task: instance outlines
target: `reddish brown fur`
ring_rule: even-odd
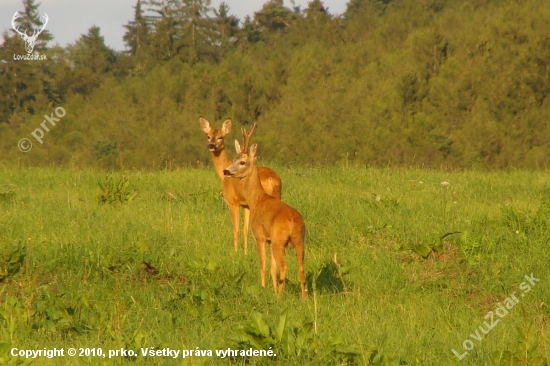
[[[302,298],[306,297],[304,266],[305,238],[305,225],[301,214],[295,209],[287,205],[278,198],[266,194],[262,186],[258,168],[254,163],[257,150],[257,144],[252,145],[249,152],[243,152],[236,140],[237,157],[227,168],[223,173],[227,176],[238,178],[242,187],[251,212],[251,226],[258,248],[260,263],[261,286],[266,287],[265,273],[266,267],[266,243],[271,243],[271,274],[275,293],[282,294],[286,277],[287,267],[284,258],[285,248],[291,243],[295,247],[298,263],[302,294]],[[277,279],[277,267],[279,271],[279,279]]]
[[[234,243],[234,250],[238,252],[240,215],[239,206],[243,207],[244,211],[244,225],[243,229],[244,243],[244,250],[246,255],[248,250],[248,236],[250,216],[250,211],[238,179],[224,176],[223,170],[232,163],[227,154],[224,143],[224,137],[232,130],[232,122],[230,118],[224,121],[221,129],[214,129],[206,119],[199,117],[201,129],[207,134],[207,138],[216,172],[222,181],[222,193],[230,211],[233,229]],[[266,193],[280,199],[282,186],[281,180],[278,174],[274,171],[268,168],[262,167],[258,167],[261,184]]]

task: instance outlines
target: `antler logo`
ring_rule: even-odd
[[[21,25],[17,25],[16,20],[22,16],[16,11],[12,18],[12,22],[11,23],[14,30],[21,36],[25,43],[25,48],[28,54],[32,53],[38,36],[40,35],[45,28],[47,24],[49,19],[47,14],[44,15],[45,21],[42,26],[41,30],[33,30],[32,36],[29,36],[27,33],[28,30],[23,31],[18,31]]]

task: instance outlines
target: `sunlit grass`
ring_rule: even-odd
[[[283,200],[300,211],[306,221],[306,271],[311,277],[336,254],[338,266],[350,268],[343,278],[347,291],[339,293],[319,287],[314,302],[312,290],[306,303],[300,301],[296,262],[293,250],[288,251],[289,283],[282,298],[278,300],[271,288],[259,289],[258,259],[254,247],[248,255],[234,253],[229,215],[220,193],[221,185],[213,170],[205,169],[151,172],[130,171],[112,174],[113,180],[128,178],[128,189],[138,193],[130,202],[98,203],[98,181],[105,181],[106,174],[95,170],[45,169],[7,169],[0,174],[0,253],[4,256],[19,245],[27,247],[21,270],[0,283],[0,348],[0,361],[18,363],[8,355],[12,346],[21,349],[88,347],[139,349],[143,347],[214,350],[232,347],[241,327],[249,323],[252,312],[257,311],[274,327],[284,310],[296,325],[316,320],[317,336],[326,347],[332,338],[340,335],[347,345],[368,354],[374,348],[387,357],[401,358],[413,365],[444,365],[448,364],[491,365],[494,351],[513,350],[519,339],[515,327],[526,329],[533,320],[539,344],[535,351],[550,359],[548,256],[550,217],[541,207],[550,194],[547,172],[490,172],[396,169],[368,169],[343,165],[329,168],[276,168],[284,181]],[[499,302],[517,290],[525,275],[532,273],[542,281],[480,342],[459,362],[450,349],[463,353],[462,344]],[[171,359],[159,357],[146,359],[137,357],[138,364],[214,364],[230,362],[216,358]],[[283,364],[328,364],[337,359],[280,354]],[[422,245],[432,251],[445,233],[458,232],[443,239],[443,252],[434,251],[425,259],[407,247]],[[125,364],[132,360],[119,357],[108,360],[89,358],[91,363]],[[37,364],[66,364],[77,360],[41,358]],[[267,360],[252,358],[252,364],[264,364]]]

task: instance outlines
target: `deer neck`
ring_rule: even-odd
[[[216,172],[222,181],[224,180],[224,175],[223,170],[227,168],[231,163],[230,159],[228,158],[227,153],[225,149],[224,149],[219,152],[214,152],[212,153],[212,157]]]
[[[252,170],[250,175],[244,178],[242,178],[241,182],[246,200],[251,210],[254,210],[262,198],[263,196],[267,195],[264,190],[261,184],[257,167],[253,166]]]

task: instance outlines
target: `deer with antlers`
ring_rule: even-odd
[[[261,285],[265,288],[266,254],[266,243],[270,243],[271,251],[271,273],[274,291],[280,296],[283,291],[287,270],[287,266],[284,259],[285,249],[290,244],[294,245],[296,252],[301,288],[302,298],[305,299],[307,295],[304,270],[305,234],[305,225],[301,214],[295,209],[287,205],[278,198],[266,194],[262,187],[259,169],[255,164],[257,149],[257,144],[253,144],[249,149],[246,143],[242,149],[237,139],[235,145],[238,154],[234,161],[223,171],[225,176],[237,178],[241,187],[251,212],[251,227],[257,244],[259,256]],[[279,270],[279,278],[277,278],[277,270]]]
[[[19,31],[20,25],[18,26],[15,20],[22,16],[17,12],[13,15],[11,23],[14,30],[16,32],[21,36],[25,43],[25,48],[28,54],[32,53],[36,42],[38,37],[42,32],[45,28],[48,22],[49,18],[47,14],[44,15],[45,21],[42,25],[42,27],[40,30],[34,29],[31,37],[27,33],[28,30],[23,31]]]
[[[240,218],[239,206],[244,208],[244,225],[243,229],[244,243],[244,253],[248,254],[248,239],[250,216],[250,210],[241,187],[238,179],[224,176],[223,170],[231,164],[224,145],[224,137],[232,130],[232,120],[228,119],[223,122],[221,130],[212,128],[209,121],[202,117],[199,117],[201,130],[207,134],[208,147],[211,152],[215,169],[222,182],[222,194],[229,208],[233,227],[234,247],[235,251],[238,252]],[[282,183],[278,174],[274,171],[265,167],[257,167],[261,183],[261,187],[267,194],[280,199],[281,195]],[[255,123],[247,133],[243,128],[243,142],[247,147],[251,136],[255,129],[256,125]]]

